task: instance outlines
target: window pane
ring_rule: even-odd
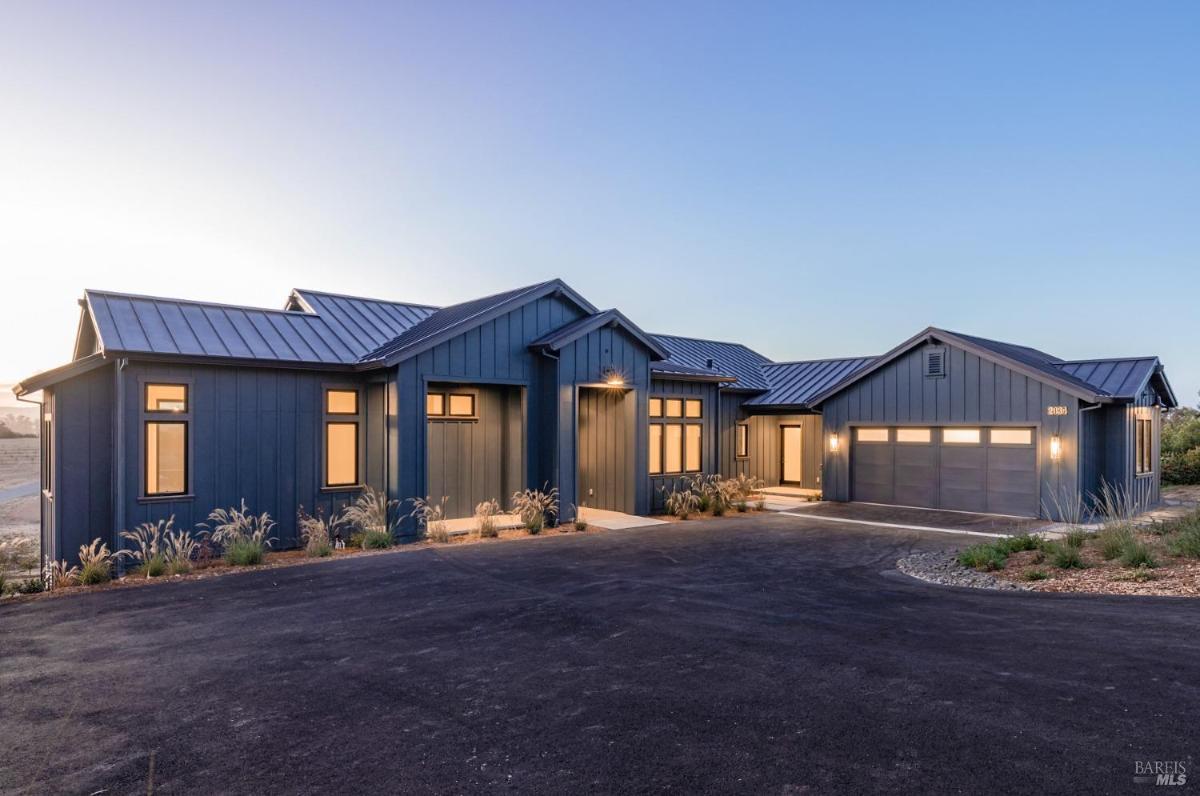
[[[358,395],[357,391],[349,390],[327,390],[327,404],[326,411],[330,414],[357,414]]]
[[[682,399],[667,399],[665,403],[666,407],[666,417],[682,417],[683,405]]]
[[[470,417],[475,415],[474,395],[469,394],[452,394],[449,398],[449,413],[451,416],[464,417]]]
[[[662,432],[663,426],[658,424],[651,424],[649,427],[649,472],[653,474],[662,473]]]
[[[661,398],[649,398],[649,408],[648,413],[650,417],[661,417],[663,412],[663,402]]]
[[[443,394],[431,393],[427,395],[427,407],[426,411],[428,416],[441,416],[445,414],[445,397]]]
[[[981,437],[980,429],[974,428],[945,428],[942,433],[942,438],[944,443],[955,444],[979,444]]]
[[[927,443],[931,442],[931,430],[926,428],[900,428],[896,430],[896,441],[903,443]]]
[[[686,417],[691,418],[698,418],[702,417],[702,402],[698,399],[687,399],[685,404],[686,412]]]
[[[326,485],[331,486],[353,485],[357,484],[357,423],[326,423],[326,452],[327,460]]]
[[[1032,429],[991,429],[989,433],[990,443],[996,444],[1031,445],[1033,440],[1033,433]]]
[[[664,472],[682,472],[682,457],[683,427],[677,424],[663,425],[665,439],[664,448]]]
[[[690,472],[698,472],[702,469],[701,460],[701,454],[702,448],[701,444],[702,430],[702,426],[698,424],[690,424],[686,426],[686,465],[685,469]]]
[[[888,435],[888,429],[870,428],[861,428],[856,430],[856,440],[859,442],[887,442],[889,438]]]
[[[737,425],[736,455],[739,457],[744,457],[748,456],[748,426],[744,425]]]
[[[187,386],[176,384],[147,384],[145,389],[146,395],[146,411],[159,412],[187,412]]]
[[[186,423],[177,422],[163,423],[146,423],[146,494],[183,494],[186,490]]]

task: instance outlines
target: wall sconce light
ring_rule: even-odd
[[[608,368],[603,374],[604,381],[607,386],[614,387],[623,387],[625,384],[625,378],[622,372],[614,368]]]
[[[1061,458],[1062,444],[1060,435],[1055,434],[1050,437],[1050,456],[1053,461],[1057,461]]]
[[[832,432],[829,436],[829,450],[833,453],[837,453],[840,448],[840,440],[838,432]]]

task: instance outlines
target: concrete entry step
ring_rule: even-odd
[[[586,507],[580,507],[578,510],[580,515],[589,525],[610,530],[616,530],[666,524],[666,521],[619,512]]]
[[[893,506],[852,502],[822,502],[809,505],[795,513],[810,518],[826,517],[830,519],[872,523],[888,525],[922,527],[993,534],[1013,535],[1036,532],[1048,524],[1045,519],[1013,517],[1009,516]]]

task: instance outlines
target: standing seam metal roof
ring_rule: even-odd
[[[661,334],[650,335],[671,354],[666,364],[684,366],[681,372],[704,373],[733,376],[737,379],[735,388],[749,390],[766,390],[769,386],[762,372],[762,366],[772,363],[768,358],[739,343],[723,342]],[[658,367],[659,372],[669,372],[668,367]],[[710,359],[713,363],[711,367],[707,364]]]
[[[1060,362],[1055,366],[1061,371],[1092,386],[1098,391],[1116,398],[1133,399],[1139,390],[1151,378],[1160,361],[1155,357],[1143,358],[1083,360]]]
[[[769,364],[762,367],[762,373],[769,386],[768,391],[745,402],[746,406],[805,406],[812,397],[830,388],[875,361],[877,357],[859,357]]]

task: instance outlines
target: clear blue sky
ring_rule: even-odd
[[[441,303],[560,275],[600,306],[616,305],[649,330],[740,340],[778,360],[878,353],[929,324],[1035,345],[1066,357],[1159,354],[1183,401],[1195,404],[1200,367],[1200,3],[664,3],[194,4],[188,9],[159,4],[29,2],[7,6],[0,30],[0,144],[1,382],[66,360],[80,291],[95,287],[278,306],[293,285]]]

